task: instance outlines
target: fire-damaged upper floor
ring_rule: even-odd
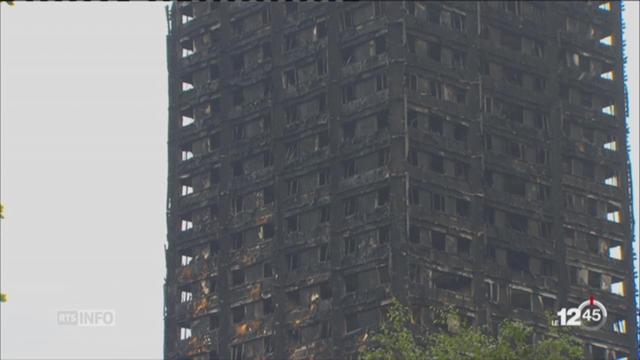
[[[620,3],[599,1],[575,2],[514,1],[510,2],[406,1],[338,3],[255,3],[175,2],[169,11],[168,60],[170,93],[167,279],[165,289],[165,356],[170,359],[356,359],[359,348],[378,326],[393,296],[410,306],[416,325],[432,326],[431,305],[452,305],[470,322],[495,330],[502,319],[514,317],[534,326],[537,338],[548,330],[546,313],[580,304],[592,295],[608,307],[609,321],[598,331],[575,330],[583,341],[586,359],[632,359],[637,349],[629,167]]]

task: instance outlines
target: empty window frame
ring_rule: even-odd
[[[268,240],[272,238],[273,238],[275,232],[273,224],[269,223],[265,224],[263,224],[258,227],[258,239],[261,240]]]
[[[245,280],[245,274],[243,269],[236,269],[231,271],[231,282],[232,286],[238,286],[244,284]]]
[[[343,203],[344,211],[344,215],[347,216],[352,216],[357,214],[358,208],[358,201],[357,197],[351,197],[353,198],[345,199]]]
[[[344,254],[347,255],[354,254],[357,250],[358,246],[357,245],[357,240],[356,238],[351,236],[344,239]]]
[[[388,186],[378,190],[376,196],[376,206],[378,207],[387,205],[389,201],[389,195],[390,191]]]
[[[522,289],[512,288],[510,289],[511,295],[511,304],[513,307],[529,311],[532,311],[532,302],[531,300],[532,296],[531,292]]]
[[[435,288],[457,292],[463,293],[469,295],[471,291],[471,285],[472,279],[469,277],[464,275],[453,273],[443,272],[434,270],[432,273],[432,283]]]

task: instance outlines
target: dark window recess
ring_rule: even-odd
[[[511,304],[513,307],[526,310],[531,311],[531,293],[524,291],[516,289],[511,289]]]
[[[214,277],[209,279],[209,293],[215,295],[215,294],[217,290],[217,278]]]
[[[380,167],[385,166],[389,164],[389,148],[385,148],[378,151],[378,167]]]
[[[492,225],[495,224],[495,211],[493,208],[489,207],[485,207],[484,209],[483,216],[485,223],[488,224]]]
[[[321,186],[325,185],[329,183],[330,176],[329,169],[323,169],[318,172],[318,185]]]
[[[515,251],[509,251],[507,255],[507,264],[510,269],[515,272],[524,273],[530,273],[529,266],[529,257],[526,253]]]
[[[538,149],[536,152],[536,162],[539,164],[547,164],[548,162],[548,154],[546,150],[544,149]]]
[[[348,64],[352,61],[354,54],[354,48],[352,47],[349,47],[341,49],[341,54],[343,62],[346,66]]]
[[[380,36],[376,38],[375,39],[375,54],[378,55],[385,52],[386,50],[386,37],[384,36]]]
[[[407,115],[407,126],[410,128],[418,128],[418,121],[417,112],[413,110],[408,110]]]
[[[244,320],[245,316],[245,308],[242,304],[241,306],[238,306],[231,309],[232,311],[232,315],[233,321],[234,323],[238,323]]]
[[[273,187],[271,186],[267,187],[266,187],[262,190],[263,202],[266,206],[266,204],[270,204],[274,202],[274,194]]]
[[[238,233],[234,233],[231,235],[232,241],[232,246],[233,250],[238,250],[242,248],[243,242],[243,233],[241,232],[236,232]]]
[[[323,58],[318,58],[316,64],[316,71],[319,76],[321,76],[326,75],[327,71],[327,67],[326,60]]]
[[[233,163],[233,176],[236,177],[244,175],[244,171],[243,162],[241,161],[237,161]]]
[[[349,140],[354,138],[355,136],[355,132],[356,128],[354,120],[350,122],[347,122],[343,124],[342,128],[343,132],[343,139],[345,140]]]
[[[298,40],[296,35],[295,33],[293,34],[289,34],[285,35],[284,43],[285,51],[290,51],[298,47]]]
[[[431,244],[433,249],[440,251],[445,251],[446,247],[446,237],[445,233],[439,231],[433,230],[431,230]]]
[[[464,163],[459,161],[455,161],[454,165],[455,165],[454,172],[455,177],[460,179],[467,180],[468,178],[469,168],[469,164]]]
[[[296,253],[291,253],[287,255],[287,267],[290,272],[297,270],[299,267],[299,255]]]
[[[344,239],[344,254],[347,255],[355,253],[357,249],[357,242],[355,238],[351,237]]]
[[[259,229],[259,237],[262,237],[262,239],[269,239],[273,238],[275,232],[273,224],[268,223],[268,224],[261,225]]]
[[[265,262],[264,264],[263,262],[263,276],[264,278],[268,278],[273,276],[273,272],[271,264],[269,262]]]
[[[413,186],[409,188],[409,201],[410,205],[420,205],[420,191],[417,187]]]
[[[295,178],[287,181],[287,189],[288,195],[294,195],[298,193],[299,189],[299,182],[297,178]]]
[[[214,314],[209,317],[209,329],[214,330],[219,328],[220,324],[218,314]]]
[[[355,198],[351,198],[344,201],[344,215],[347,216],[355,215],[356,214],[358,209],[358,205],[357,198],[353,197]]]
[[[517,159],[523,159],[524,157],[524,149],[523,145],[513,142],[514,141],[505,140],[505,152],[509,155]]]
[[[541,269],[541,275],[546,276],[553,276],[554,274],[554,264],[552,260],[548,259],[544,259],[542,260]]]
[[[322,321],[320,325],[320,339],[326,339],[330,338],[331,334],[331,329],[330,322],[328,321]]]
[[[458,216],[464,217],[468,217],[470,213],[470,202],[465,200],[460,199],[456,199],[456,212]]]
[[[286,6],[285,10],[287,15],[290,15],[296,13],[298,10],[298,4],[295,2],[285,2]]]
[[[355,292],[358,290],[358,279],[357,274],[351,274],[353,275],[348,275],[344,277],[345,287],[345,291],[346,293]]]
[[[344,177],[346,178],[350,177],[355,176],[357,172],[356,167],[356,161],[355,159],[352,159],[348,160],[343,163],[344,171]]]
[[[329,252],[328,244],[321,244],[319,248],[319,262],[326,262],[328,259],[328,250]]]
[[[378,272],[379,278],[381,284],[386,284],[390,282],[390,276],[389,272],[388,267],[385,266],[385,267],[378,268]]]
[[[285,116],[287,124],[291,124],[297,121],[298,120],[298,116],[297,107],[295,106],[291,106],[286,109],[286,113]]]
[[[342,87],[342,104],[347,103],[356,99],[355,88],[355,84],[348,84]]]
[[[243,211],[243,200],[242,196],[235,196],[232,203],[233,211],[236,215],[237,214]]]
[[[292,215],[294,216],[291,216],[286,219],[287,227],[287,231],[291,233],[299,230],[299,220],[297,215]]]
[[[292,142],[287,144],[286,145],[286,160],[289,161],[293,161],[299,158],[300,154],[299,148],[299,142],[295,141]]]
[[[538,200],[543,202],[549,200],[550,198],[550,187],[547,185],[539,184],[538,187]]]
[[[444,132],[444,119],[441,115],[431,114],[429,117],[429,131],[431,132],[442,136]]]
[[[220,249],[218,241],[212,241],[209,246],[210,248],[210,252],[212,255],[216,255],[219,253]]]
[[[429,58],[430,58],[436,62],[440,62],[441,60],[441,48],[440,44],[434,43],[429,43],[428,50],[428,54]]]
[[[504,175],[504,191],[514,195],[525,197],[525,186],[526,184],[524,180],[513,176]]]
[[[273,302],[271,297],[262,300],[263,311],[263,315],[265,315],[272,314],[274,311],[274,307]]]
[[[271,43],[269,42],[267,42],[262,44],[262,55],[264,60],[270,59],[271,57]]]
[[[263,167],[267,168],[265,167],[273,166],[274,163],[273,156],[272,152],[269,150],[263,152]]]
[[[459,124],[455,126],[454,131],[454,136],[455,140],[465,142],[467,141],[468,131],[468,127],[464,125],[459,125]]]
[[[384,130],[389,128],[389,126],[388,111],[381,111],[376,114],[377,118],[377,130],[379,131]]]
[[[420,236],[421,234],[419,226],[411,225],[409,229],[409,240],[411,243],[418,244],[420,243]]]
[[[265,336],[263,339],[263,344],[264,354],[272,354],[274,351],[274,345],[273,336],[269,335],[270,336]]]
[[[360,327],[358,320],[357,312],[353,314],[346,314],[345,317],[345,329],[347,333],[353,331],[358,330]]]
[[[582,172],[583,177],[588,178],[586,179],[594,180],[595,178],[595,166],[593,162],[587,161],[583,161]]]
[[[243,70],[244,66],[244,58],[243,54],[235,54],[237,55],[232,55],[232,61],[233,71],[236,72]]]
[[[321,282],[319,286],[319,293],[320,299],[324,300],[332,298],[332,291],[331,284],[328,282]]]
[[[378,74],[376,77],[376,91],[381,91],[385,89],[387,89],[388,85],[387,84],[387,78],[386,74],[382,73],[383,74]]]
[[[431,207],[433,211],[445,212],[445,197],[439,194],[433,193],[431,197]]]
[[[418,154],[416,150],[414,149],[409,149],[407,157],[407,162],[408,160],[409,165],[413,166],[417,166],[418,164]]]
[[[218,64],[214,64],[209,66],[209,80],[211,81],[216,80],[218,79],[220,75],[219,68]]]
[[[598,289],[602,288],[601,287],[602,274],[594,271],[589,271],[588,274],[588,285],[593,288]]]
[[[437,288],[451,291],[469,293],[471,289],[471,278],[457,274],[447,273],[434,271],[432,274],[433,285]]]
[[[485,149],[490,150],[494,149],[493,148],[493,143],[492,139],[493,139],[491,135],[485,135],[484,141],[484,145]]]
[[[483,178],[484,180],[484,184],[489,187],[493,187],[494,182],[493,177],[493,173],[491,170],[487,170],[485,169]]]
[[[596,199],[588,198],[586,200],[587,214],[593,217],[597,217],[598,215],[598,208]]]
[[[232,360],[243,360],[243,344],[238,344],[240,345],[236,345],[232,346]]]
[[[330,220],[330,213],[331,215],[330,207],[328,206],[323,206],[320,210],[320,223],[328,223]]]
[[[293,345],[296,346],[300,345],[301,338],[300,335],[300,329],[298,328],[292,328],[287,330],[288,341],[289,345]],[[291,299],[292,302],[295,306],[295,303],[293,303],[293,299]]]
[[[384,244],[388,243],[389,239],[389,228],[388,226],[384,226],[384,227],[378,229],[378,240],[379,244]]]
[[[239,106],[245,101],[244,98],[244,94],[242,90],[243,89],[239,89],[233,92],[233,102],[234,106]]]
[[[389,200],[389,189],[390,188],[386,187],[385,188],[379,189],[377,193],[377,197],[376,200],[377,206],[384,206],[388,204]]]
[[[457,241],[457,253],[460,254],[464,255],[468,255],[470,254],[471,242],[469,239],[462,238],[458,238]]]
[[[506,219],[507,225],[511,229],[519,232],[526,233],[528,229],[528,220],[526,216],[511,213],[507,213]]]
[[[242,269],[238,269],[236,270],[232,270],[231,274],[232,280],[232,286],[236,286],[241,285],[245,282],[245,275],[243,270]]]
[[[521,49],[521,36],[504,31],[502,32],[501,33],[500,40],[500,44],[503,48],[504,47],[513,51],[518,51],[518,53]]]
[[[421,268],[416,264],[410,263],[409,266],[409,281],[412,283],[421,283]]]
[[[443,156],[436,154],[431,154],[430,159],[430,169],[435,172],[443,174],[444,172],[444,160]]]
[[[217,166],[212,169],[211,168],[210,177],[211,184],[219,184],[220,180],[220,170],[219,166]]]

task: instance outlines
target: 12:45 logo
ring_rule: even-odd
[[[558,319],[553,321],[552,325],[559,326],[579,326],[586,330],[596,330],[602,327],[606,323],[607,311],[603,304],[598,301],[592,296],[589,300],[585,301],[576,308],[561,308],[557,313]]]

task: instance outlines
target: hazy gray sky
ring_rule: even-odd
[[[6,210],[1,231],[1,288],[9,297],[9,302],[0,305],[1,325],[0,354],[3,359],[28,358],[94,359],[99,358],[160,358],[162,354],[163,300],[166,175],[167,84],[165,39],[166,24],[163,3],[18,3],[13,8],[0,3],[1,57],[1,198]],[[638,2],[627,3],[627,31],[628,68],[629,91],[635,181],[636,215],[638,211],[637,163],[638,157]],[[99,328],[58,326],[56,315],[58,310],[111,309],[116,310],[116,326]]]
[[[1,237],[1,287],[10,300],[1,305],[1,358],[160,358],[162,354],[163,299],[166,177],[167,83],[165,43],[166,25],[163,3],[28,3],[18,2],[13,8],[1,3],[1,198],[5,208]],[[112,309],[116,311],[116,326],[100,328],[57,326],[57,310]]]

